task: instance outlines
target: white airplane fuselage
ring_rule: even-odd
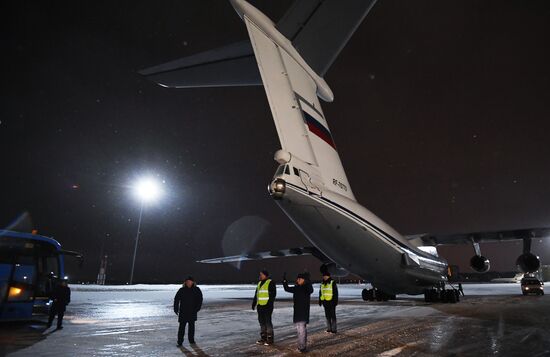
[[[338,266],[364,279],[388,294],[421,294],[426,289],[447,280],[447,262],[443,259],[422,251],[410,245],[401,235],[375,215],[355,201],[332,191],[319,181],[312,184],[309,175],[302,169],[292,165],[292,160],[277,170],[273,182],[283,180],[285,184],[284,192],[276,201],[284,212],[314,246]],[[272,182],[270,193],[274,194]]]

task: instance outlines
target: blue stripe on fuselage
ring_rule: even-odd
[[[404,249],[424,258],[443,263],[443,262],[437,259],[437,257],[427,254],[429,253],[413,251],[413,248],[407,245],[384,231],[370,222],[367,221],[360,216],[346,208],[334,202],[316,194],[310,192],[300,187],[286,181],[287,186],[291,186],[293,188],[308,194],[308,196],[313,196],[320,199],[326,203],[335,206],[340,209],[351,215],[383,236],[387,239],[400,246],[401,249]]]

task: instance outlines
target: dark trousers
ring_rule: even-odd
[[[273,331],[272,316],[273,308],[265,308],[257,307],[258,316],[258,320],[261,328],[261,340],[269,342],[273,342],[274,336]]]
[[[183,343],[185,332],[186,324],[189,324],[188,335],[188,339],[190,343],[194,343],[195,325],[195,321],[184,321],[186,322],[181,322],[179,323],[178,336],[178,344],[179,344]]]
[[[48,326],[51,326],[56,315],[57,315],[57,328],[62,327],[62,323],[64,315],[65,310],[64,306],[61,307],[54,303],[53,303],[51,307],[48,322]]]
[[[337,331],[336,314],[336,306],[334,303],[330,302],[323,302],[323,306],[324,308],[327,326],[327,331],[336,333]]]

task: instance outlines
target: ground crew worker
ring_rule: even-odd
[[[269,272],[266,270],[262,270],[259,274],[259,280],[252,303],[252,311],[257,307],[258,319],[261,329],[260,336],[261,338],[255,343],[266,345],[272,345],[274,342],[274,337],[272,320],[272,316],[276,294],[276,285],[269,277]]]
[[[299,352],[303,353],[307,352],[307,324],[309,323],[310,305],[310,297],[313,292],[313,288],[309,278],[309,274],[305,273],[298,274],[295,285],[293,287],[289,287],[286,278],[286,272],[283,277],[283,282],[284,290],[293,294],[294,312],[293,317],[293,321],[297,330],[298,340],[298,348]]]
[[[332,279],[329,272],[324,272],[322,276],[323,281],[320,286],[319,299],[319,306],[323,306],[324,308],[327,326],[327,333],[337,333],[336,312],[336,307],[338,303],[338,290],[336,282]]]
[[[47,325],[48,328],[51,327],[52,323],[55,318],[55,315],[57,315],[57,329],[63,329],[62,323],[64,314],[66,310],[66,306],[70,303],[71,292],[66,279],[58,281],[55,285],[50,295],[50,300],[52,300],[49,317]]]
[[[193,277],[189,276],[184,282],[183,287],[179,289],[174,298],[174,311],[178,316],[179,325],[177,341],[177,346],[180,347],[184,340],[186,324],[189,324],[188,335],[189,344],[195,344],[194,333],[195,335],[195,322],[197,319],[197,313],[202,308],[203,296],[199,287],[197,287]]]
[[[464,296],[465,296],[464,293],[463,288],[461,283],[458,283],[458,289],[461,295]]]

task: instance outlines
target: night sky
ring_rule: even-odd
[[[128,188],[136,177],[149,173],[165,181],[166,198],[145,208],[134,281],[160,282],[177,281],[191,273],[200,281],[252,281],[258,269],[266,266],[277,276],[306,268],[315,273],[320,265],[313,257],[244,264],[239,269],[224,265],[200,265],[195,260],[245,251],[296,247],[308,244],[269,196],[266,188],[277,166],[272,158],[279,145],[263,87],[166,90],[136,73],[141,69],[247,38],[245,26],[227,1],[18,1],[2,3],[3,80],[1,85],[0,152],[3,167],[0,227],[8,227],[20,217],[22,225],[58,239],[66,249],[82,251],[87,256],[81,269],[70,263],[69,275],[76,280],[95,280],[101,251],[110,256],[108,280],[125,281],[128,277],[140,205]],[[357,200],[402,233],[448,233],[550,226],[550,1],[413,1],[379,0],[325,77],[335,94],[335,102],[323,106]],[[513,270],[522,243],[485,244],[481,248],[496,270]],[[442,254],[466,272],[472,247],[441,248]],[[291,1],[268,0],[252,2],[276,21],[285,12]],[[546,265],[550,262],[550,241],[534,242],[534,250]]]

